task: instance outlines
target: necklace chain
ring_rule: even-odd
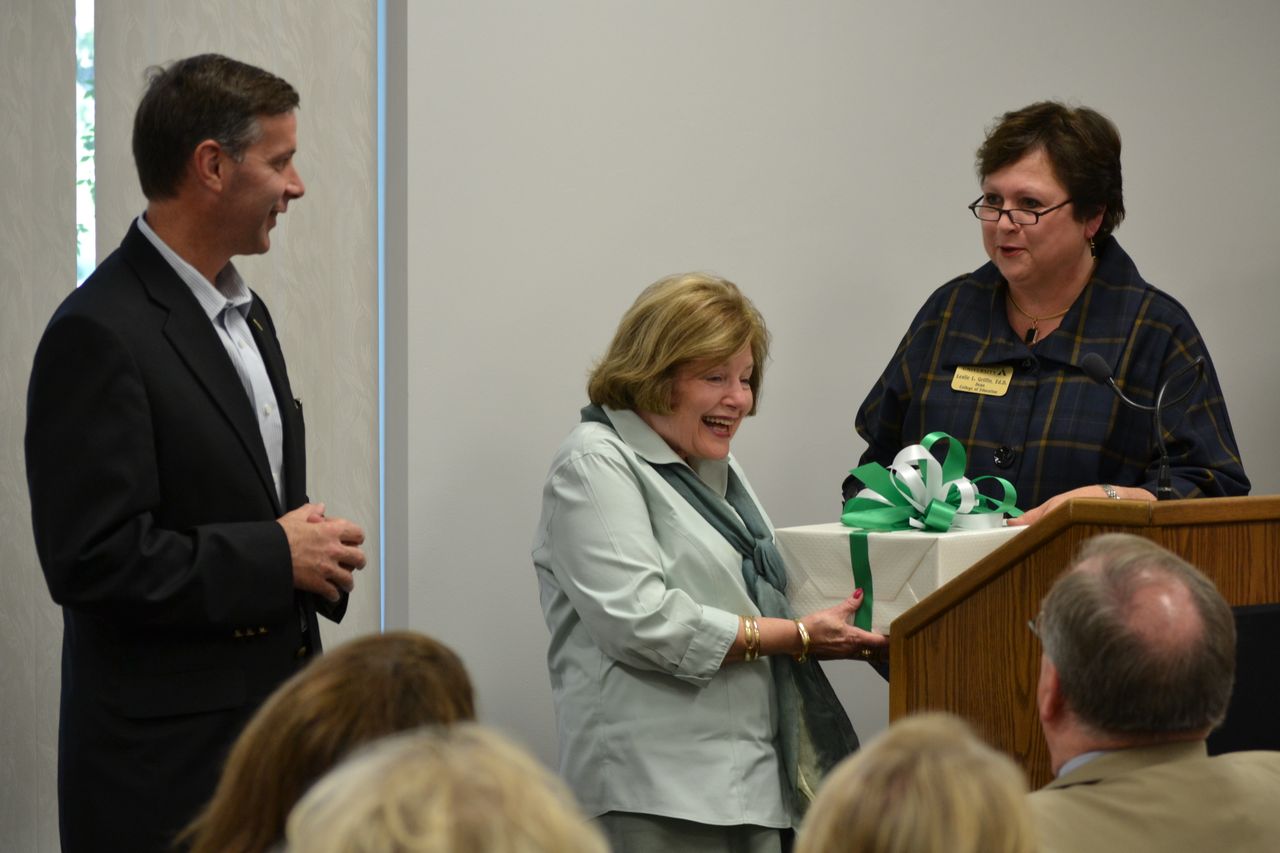
[[[1016,311],[1033,322],[1027,331],[1024,338],[1025,343],[1030,346],[1036,343],[1039,337],[1038,330],[1039,321],[1056,319],[1065,315],[1070,309],[1070,305],[1061,311],[1048,315],[1038,317],[1031,314],[1022,308],[1013,297],[1011,290],[1007,290],[1007,298]]]

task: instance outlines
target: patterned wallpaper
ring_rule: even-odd
[[[4,566],[5,584],[0,599],[0,763],[0,833],[5,849],[55,852],[59,846],[56,822],[56,757],[61,629],[61,611],[51,602],[33,547],[22,450],[27,380],[37,338],[59,300],[75,283],[74,202],[74,39],[73,0],[6,0],[0,7],[0,165],[5,188],[0,194],[0,277],[5,309],[0,315],[0,566]]]
[[[376,184],[376,5],[374,0],[288,0],[266,4],[161,0],[98,0],[96,8],[98,252],[100,258],[112,251],[143,206],[130,151],[131,123],[147,66],[202,52],[219,52],[262,67],[289,80],[300,92],[297,166],[308,190],[279,221],[268,255],[235,259],[250,286],[264,298],[280,331],[294,391],[304,402],[307,420],[309,497],[327,502],[329,515],[342,515],[363,524],[369,536],[366,553],[376,554],[377,497]],[[357,591],[342,627],[327,632],[332,641],[378,628],[377,565],[371,565],[357,580]]]
[[[295,393],[307,404],[309,495],[366,527],[368,554],[377,555],[376,124],[376,0],[282,0],[268,4],[183,0],[96,0],[98,258],[110,253],[143,205],[128,146],[131,122],[147,65],[212,50],[260,65],[290,80],[301,93],[298,167],[308,188],[275,229],[270,255],[236,261],[248,281],[266,300],[281,333]],[[0,559],[9,575],[0,606],[0,676],[5,687],[0,706],[0,779],[8,780],[0,797],[0,835],[7,850],[57,851],[56,778],[60,614],[49,598],[32,546],[21,449],[26,385],[34,346],[48,317],[74,281],[74,37],[73,0],[7,0],[0,7],[0,168],[6,176],[6,191],[0,194],[0,274],[7,309],[0,316]],[[328,645],[378,629],[378,566],[371,558],[342,626],[326,631]]]

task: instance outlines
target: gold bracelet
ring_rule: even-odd
[[[743,628],[745,646],[744,653],[744,660],[750,662],[758,659],[760,648],[760,631],[758,621],[752,616],[741,616]]]
[[[794,657],[797,662],[803,662],[807,659],[810,646],[810,637],[807,630],[801,621],[797,619],[795,623],[802,642],[802,651]]]

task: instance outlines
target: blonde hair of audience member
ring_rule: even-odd
[[[473,720],[475,715],[472,685],[460,658],[447,646],[419,633],[402,631],[359,638],[325,653],[279,687],[264,703],[234,743],[211,801],[180,837],[191,845],[191,853],[261,853],[281,841],[289,811],[308,788],[356,747],[384,736],[426,724]]]
[[[754,415],[759,404],[769,347],[769,333],[759,312],[731,281],[705,273],[688,273],[665,277],[646,288],[623,317],[604,358],[594,368],[587,384],[590,402],[615,409],[670,414],[677,371],[683,365],[698,362],[721,362],[728,359],[749,344],[754,362],[749,384],[753,393],[753,406],[747,414]]]
[[[321,780],[302,799],[287,820],[287,849],[300,853],[608,853],[603,836],[583,815],[565,785],[526,751],[498,733],[477,723],[433,728],[391,736],[361,751]]]
[[[795,853],[1029,853],[1037,846],[1027,803],[1027,786],[1021,770],[1006,756],[982,742],[964,722],[947,714],[928,713],[901,720],[842,763],[827,777],[800,830]]]

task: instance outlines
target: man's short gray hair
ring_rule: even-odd
[[[1232,611],[1210,579],[1189,563],[1149,540],[1128,534],[1106,534],[1087,541],[1069,571],[1059,578],[1043,602],[1038,628],[1046,654],[1058,672],[1061,693],[1068,706],[1087,725],[1102,734],[1156,734],[1191,732],[1219,725],[1225,717],[1234,681],[1236,633]],[[1200,620],[1200,630],[1189,631],[1194,641],[1153,644],[1135,621],[1134,595],[1145,588],[1173,582],[1187,589]]]

